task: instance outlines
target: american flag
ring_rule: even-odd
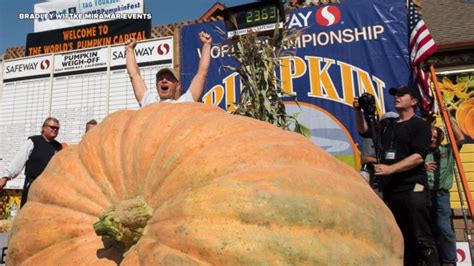
[[[436,107],[433,104],[433,94],[429,84],[429,76],[428,72],[422,69],[422,62],[437,51],[437,47],[426,25],[418,13],[412,0],[408,0],[408,7],[409,41],[409,50],[411,63],[413,74],[416,84],[421,96],[421,101],[424,108],[427,112]]]

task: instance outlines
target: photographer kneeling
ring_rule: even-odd
[[[384,200],[392,212],[403,235],[405,244],[404,265],[438,265],[438,256],[432,230],[432,221],[430,215],[430,196],[427,187],[427,177],[424,165],[424,159],[429,151],[431,136],[431,131],[429,123],[415,115],[415,109],[419,101],[419,95],[416,89],[406,86],[398,88],[390,88],[389,93],[394,96],[394,106],[399,116],[393,123],[389,123],[379,130],[381,136],[373,136],[375,130],[370,130],[359,103],[359,99],[355,98],[353,104],[356,117],[357,129],[360,134],[375,139],[380,138],[381,149],[379,163],[374,165],[375,175],[382,177],[383,195]]]

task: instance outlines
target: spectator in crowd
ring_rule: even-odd
[[[198,36],[203,45],[197,72],[193,78],[187,91],[181,96],[181,85],[178,77],[173,69],[168,68],[164,68],[158,71],[156,75],[156,89],[158,93],[157,98],[153,95],[151,90],[147,89],[146,85],[140,73],[134,50],[137,42],[133,39],[128,39],[125,45],[126,49],[126,64],[128,73],[131,81],[135,96],[141,107],[142,107],[155,102],[195,102],[199,101],[202,95],[210,63],[211,57],[210,52],[212,39],[210,35],[201,31]]]
[[[86,123],[85,132],[86,133],[93,128],[98,125],[98,122],[96,120],[92,119],[93,120],[90,120]]]
[[[25,182],[23,187],[21,203],[21,208],[26,203],[30,186],[39,175],[43,172],[53,155],[62,149],[62,144],[55,140],[58,135],[60,126],[57,118],[49,117],[43,122],[41,133],[40,135],[30,136],[24,144],[20,148],[13,160],[5,170],[0,181],[0,188],[3,189],[7,182],[17,176],[25,167]]]
[[[452,187],[453,183],[454,166],[455,162],[452,149],[450,145],[441,145],[444,137],[443,129],[436,127],[432,127],[432,134],[431,149],[425,160],[428,177],[428,185],[431,191],[431,198],[434,217],[435,227],[434,232],[438,251],[439,259],[441,265],[455,265],[457,256],[456,247],[456,237],[451,225],[451,216],[450,195],[449,191]],[[456,123],[452,119],[453,131],[457,146],[460,150],[464,142],[464,136]]]
[[[374,165],[375,175],[382,177],[384,200],[392,212],[403,235],[405,244],[404,255],[404,265],[438,265],[438,255],[432,229],[432,220],[430,214],[430,195],[427,186],[427,177],[424,165],[424,159],[429,151],[431,136],[430,125],[424,120],[416,116],[415,111],[416,107],[419,102],[419,92],[414,88],[405,86],[398,88],[390,88],[389,93],[394,96],[394,107],[399,115],[399,118],[382,129],[380,138],[382,151],[380,163]],[[353,104],[355,110],[357,127],[359,133],[371,135],[357,98],[355,98]]]

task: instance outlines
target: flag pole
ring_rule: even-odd
[[[461,177],[462,187],[467,203],[469,211],[471,216],[472,221],[474,217],[473,212],[473,203],[471,198],[469,185],[466,178],[464,169],[460,158],[458,146],[457,146],[452,127],[450,116],[443,100],[442,96],[436,76],[435,70],[433,64],[430,67],[431,74],[431,78],[434,84],[435,93],[438,100],[443,120],[446,126],[447,132],[449,139],[450,144],[454,154],[455,160],[459,175]],[[458,186],[458,190],[460,189]]]

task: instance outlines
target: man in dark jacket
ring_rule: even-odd
[[[22,146],[8,167],[4,172],[0,181],[0,188],[3,189],[7,182],[16,177],[25,167],[25,181],[22,194],[21,207],[25,204],[27,200],[29,188],[31,184],[43,171],[55,153],[61,150],[62,148],[61,144],[54,139],[58,136],[59,129],[60,127],[59,122],[56,118],[50,117],[44,121],[40,135],[30,136]]]
[[[403,235],[405,244],[404,265],[438,265],[438,256],[432,228],[432,220],[430,214],[430,193],[428,189],[427,177],[424,160],[429,150],[431,139],[431,127],[428,122],[416,116],[415,109],[419,101],[419,94],[416,88],[406,86],[398,88],[390,88],[389,93],[394,96],[394,106],[400,117],[381,130],[381,136],[382,151],[380,163],[374,165],[375,175],[382,177],[384,200],[392,212]],[[367,124],[363,117],[361,108],[356,97],[353,104],[356,116],[357,130],[362,134],[370,134]]]

